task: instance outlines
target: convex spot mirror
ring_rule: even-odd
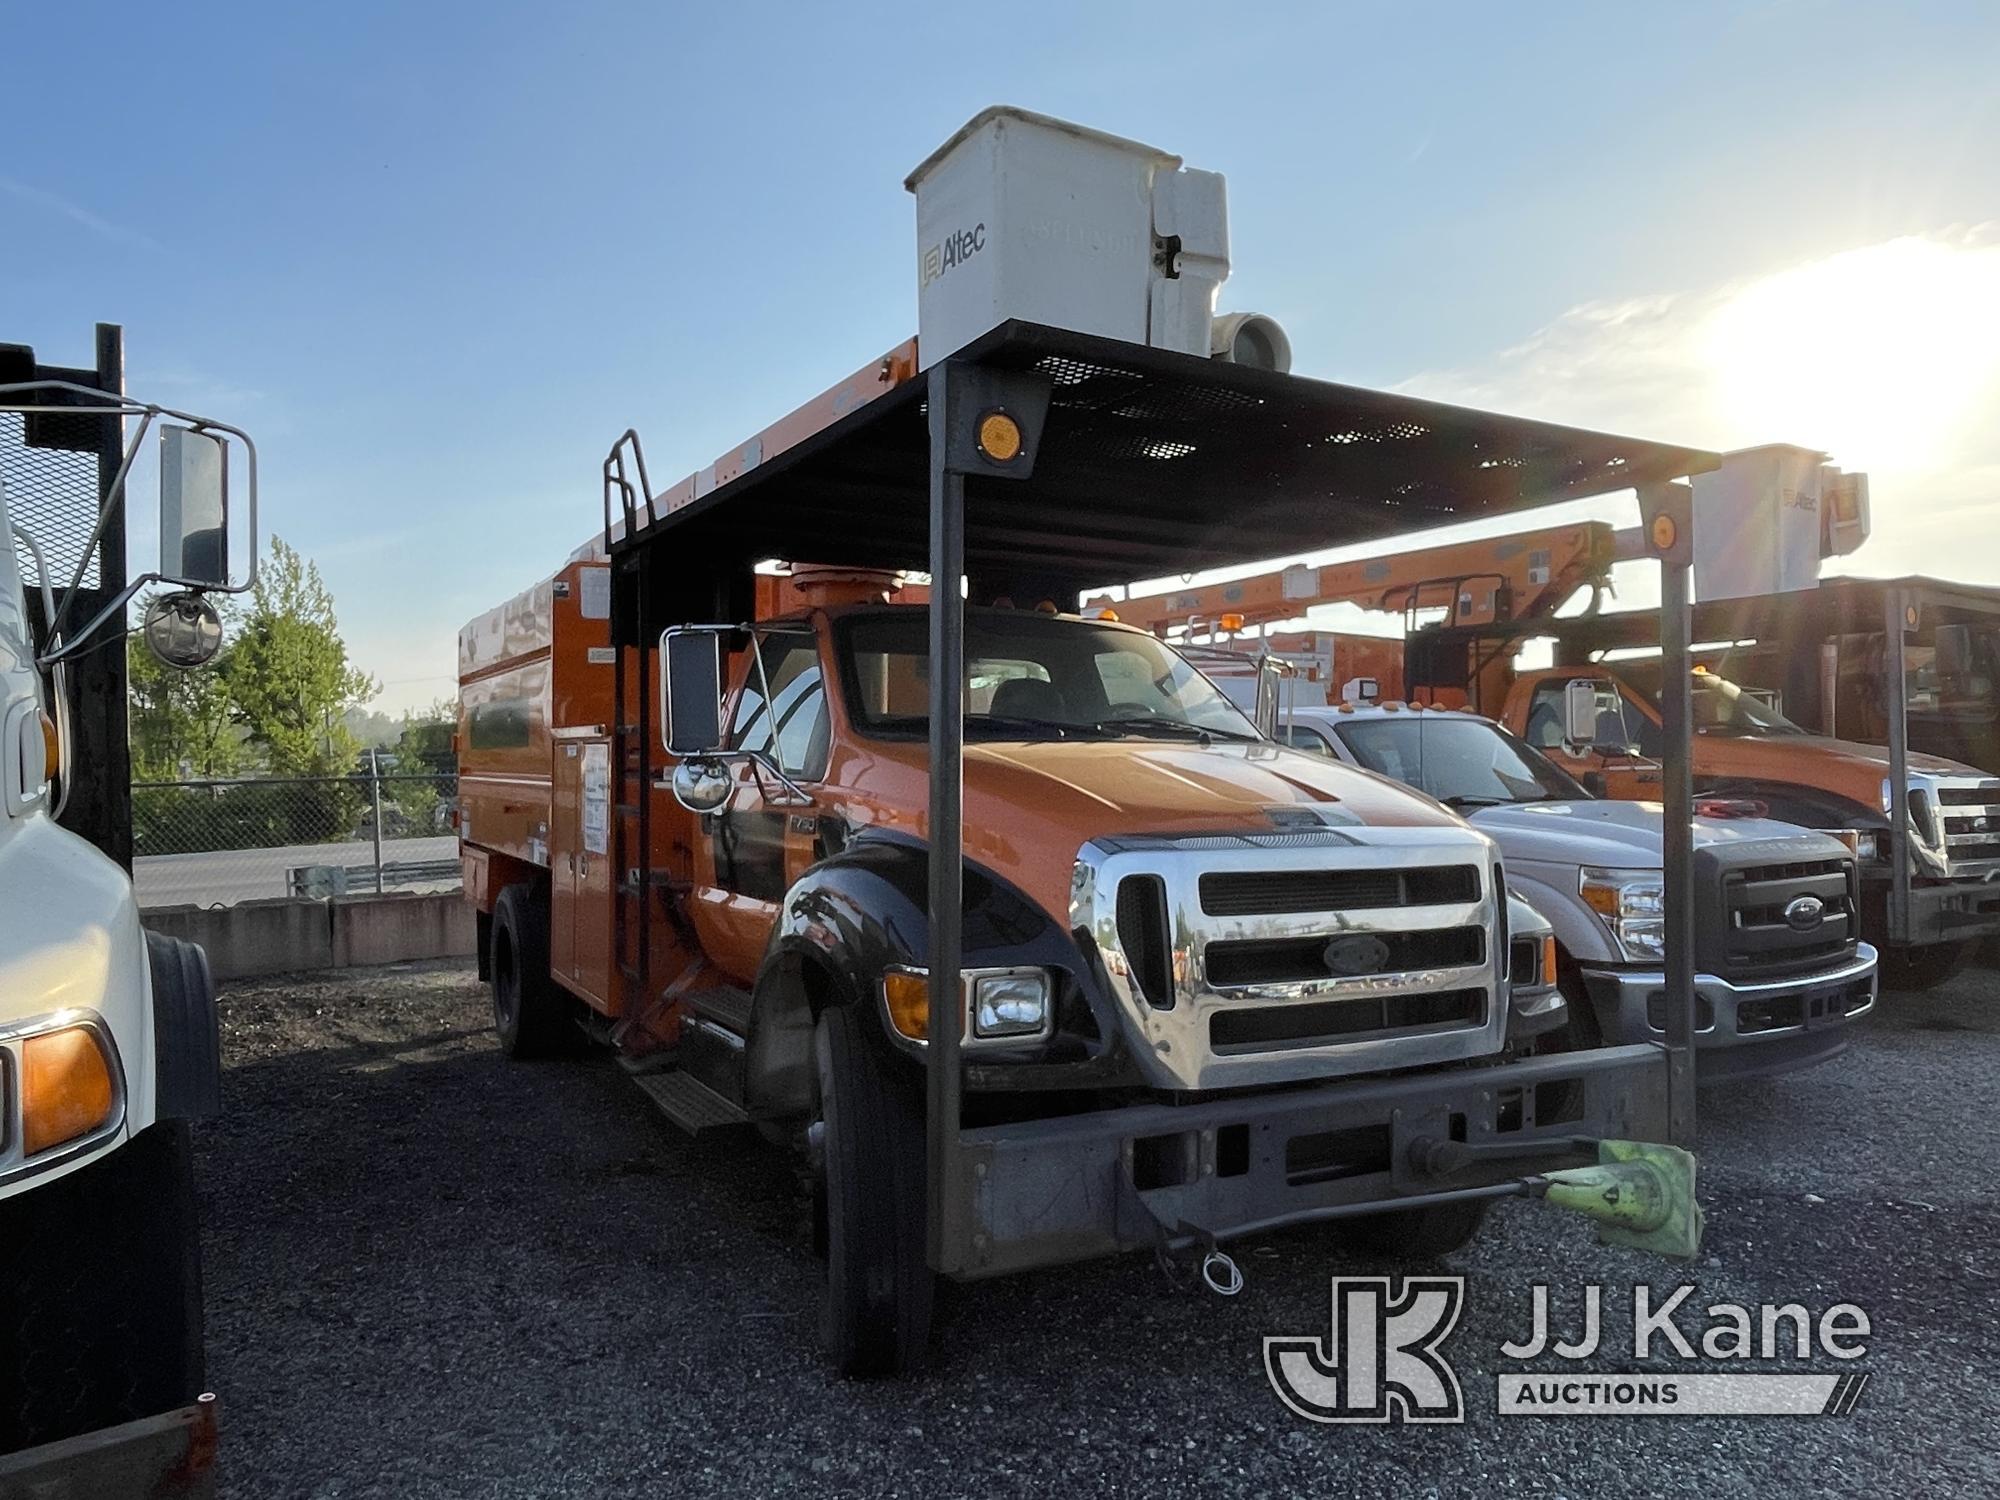
[[[205,596],[192,590],[161,595],[147,605],[142,631],[147,647],[163,664],[188,671],[205,665],[215,657],[223,642],[223,627],[218,610]]]
[[[693,813],[703,814],[715,811],[725,803],[733,790],[734,784],[725,762],[709,757],[694,757],[680,761],[675,767],[671,779],[672,793],[681,806]]]
[[[170,581],[223,588],[228,587],[228,444],[222,436],[195,428],[170,426],[161,429],[159,501],[161,553],[160,572]]]

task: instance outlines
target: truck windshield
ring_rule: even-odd
[[[1761,737],[1809,733],[1786,717],[1763,690],[1745,688],[1713,672],[1696,667],[1692,680],[1692,727],[1697,734],[1725,737]],[[1658,690],[1661,679],[1658,660],[1618,661],[1610,664],[1622,678],[1644,694],[1653,710],[1658,711]]]
[[[1358,763],[1418,789],[1453,808],[1588,798],[1583,788],[1546,758],[1497,725],[1478,719],[1414,713],[1406,718],[1360,720],[1331,726]]]
[[[968,737],[1019,740],[1135,737],[1260,739],[1253,725],[1210,681],[1160,641],[1135,631],[1097,622],[1015,611],[966,610],[966,725]],[[928,725],[928,611],[905,607],[843,619],[835,634],[851,719],[865,730],[902,736],[925,733]]]

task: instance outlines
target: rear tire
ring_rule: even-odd
[[[549,952],[550,919],[546,899],[526,884],[505,887],[495,904],[489,962],[496,1034],[506,1055],[517,1060],[548,1056],[566,1050],[575,1038],[564,994],[551,978]]]
[[[1919,992],[1931,989],[1949,980],[1964,967],[1977,947],[1976,943],[1962,942],[1882,949],[1879,958],[1879,984],[1885,989],[1909,992]]]
[[[1355,1250],[1400,1261],[1434,1260],[1462,1249],[1475,1237],[1487,1214],[1490,1200],[1463,1200],[1357,1218],[1347,1221],[1348,1240]]]
[[[927,1260],[926,1144],[920,1073],[897,1060],[852,1006],[835,1006],[822,1014],[814,1037],[821,1110],[819,1192],[824,1227],[825,1279],[822,1330],[828,1357],[843,1374],[861,1376],[908,1374],[924,1367],[936,1285]]]
[[[189,1405],[203,1392],[205,1376],[200,1250],[189,1126],[183,1121],[163,1121],[68,1177],[36,1187],[0,1205],[0,1453],[33,1446]]]

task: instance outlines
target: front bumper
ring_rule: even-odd
[[[949,1199],[968,1205],[964,1216],[945,1224],[938,1269],[960,1279],[977,1279],[1134,1249],[1179,1249],[1304,1222],[1421,1205],[1533,1173],[1596,1160],[1595,1141],[1605,1138],[1662,1139],[1667,1126],[1667,1072],[1662,1048],[1646,1043],[1491,1065],[1349,1080],[1177,1104],[1157,1103],[966,1130],[953,1167],[963,1178]]]
[[[1882,933],[1887,942],[1900,946],[1924,946],[1942,943],[1962,943],[2000,935],[2000,878],[1912,884],[1909,892],[1907,921],[1899,932],[1889,930],[1890,881],[1885,875],[1864,885],[1864,925]]]
[[[1870,944],[1860,943],[1856,958],[1836,969],[1774,981],[1738,984],[1708,973],[1695,975],[1697,1074],[1702,1083],[1796,1071],[1828,1059],[1846,1048],[1849,1025],[1874,1007],[1877,996],[1877,952]],[[1587,966],[1582,974],[1607,1042],[1621,1044],[1664,1040],[1665,975],[1662,971]]]

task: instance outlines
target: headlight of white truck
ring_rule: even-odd
[[[1663,961],[1665,953],[1664,883],[1661,870],[1623,870],[1586,867],[1580,873],[1580,894],[1584,902],[1602,919],[1627,961]]]

